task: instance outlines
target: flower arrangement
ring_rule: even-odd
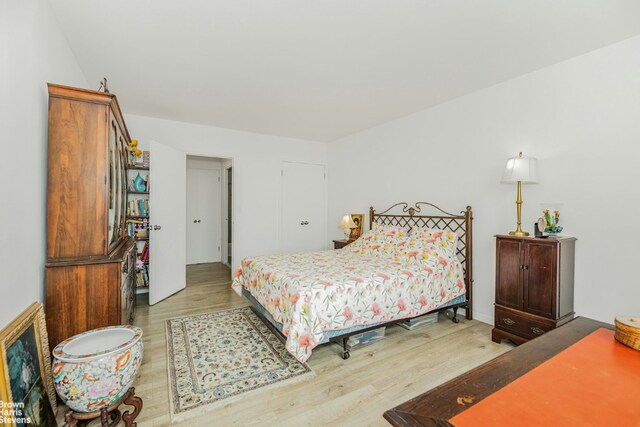
[[[550,209],[543,210],[545,220],[546,222],[546,226],[544,231],[548,233],[560,233],[563,229],[563,227],[558,225],[559,221],[560,213],[558,210],[554,210],[553,217],[550,213]]]
[[[143,151],[138,148],[138,140],[136,139],[132,139],[128,145],[127,148],[130,153],[130,160],[131,164],[135,164],[136,162],[136,158],[138,158],[142,156],[142,152]]]

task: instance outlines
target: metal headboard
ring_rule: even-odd
[[[415,227],[425,227],[451,231],[457,234],[459,238],[458,245],[456,252],[462,264],[465,275],[465,282],[467,299],[466,318],[471,320],[472,306],[472,287],[473,283],[472,254],[472,207],[468,206],[457,215],[445,211],[433,204],[425,202],[417,202],[412,206],[405,202],[395,204],[382,212],[376,212],[372,206],[369,212],[369,227],[373,228],[373,223],[396,226],[400,226],[409,230]],[[436,214],[421,214],[423,208],[432,210]]]

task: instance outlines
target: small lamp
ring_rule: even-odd
[[[339,224],[339,227],[344,229],[345,235],[345,239],[349,239],[350,233],[351,235],[351,230],[352,228],[356,228],[357,226],[353,221],[350,215],[346,213],[342,218]]]
[[[522,183],[538,183],[537,163],[537,159],[523,156],[521,151],[517,157],[508,159],[502,179],[502,183],[517,183],[517,198],[516,202],[517,210],[517,227],[515,231],[509,232],[509,235],[518,236],[527,236],[530,234],[521,229],[521,222],[522,194]]]

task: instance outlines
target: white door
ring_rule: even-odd
[[[319,165],[283,162],[282,173],[282,216],[281,237],[282,253],[319,251],[326,248],[326,199],[325,166]]]
[[[186,199],[185,195],[186,181],[186,153],[166,146],[151,140],[150,147],[151,156],[150,165],[150,225],[151,225],[149,246],[150,250],[149,275],[149,303],[154,304],[185,288],[186,282],[185,242],[186,238],[185,229]]]
[[[187,173],[187,215],[186,219],[187,237],[187,264],[194,264],[212,262],[221,262],[221,202],[221,182],[219,169],[204,169],[188,168]]]

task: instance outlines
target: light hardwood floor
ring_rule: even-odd
[[[388,425],[382,417],[383,412],[431,388],[511,349],[509,344],[494,344],[490,338],[491,326],[477,321],[462,321],[456,325],[441,313],[438,323],[419,330],[408,331],[396,326],[387,328],[386,336],[381,342],[353,351],[349,360],[343,361],[339,356],[339,346],[331,344],[316,348],[308,363],[316,375],[309,380],[273,389],[257,390],[247,393],[246,398],[175,425],[194,426],[240,426],[249,425],[272,426],[315,426],[326,425],[343,426]],[[220,310],[248,305],[244,298],[237,296],[230,288],[230,270],[218,263],[192,266],[187,267],[187,288],[152,307],[140,300],[135,324],[144,330],[145,355],[135,385],[137,393],[144,401],[144,408],[137,420],[140,427],[170,425],[166,355],[165,320],[174,317]]]

